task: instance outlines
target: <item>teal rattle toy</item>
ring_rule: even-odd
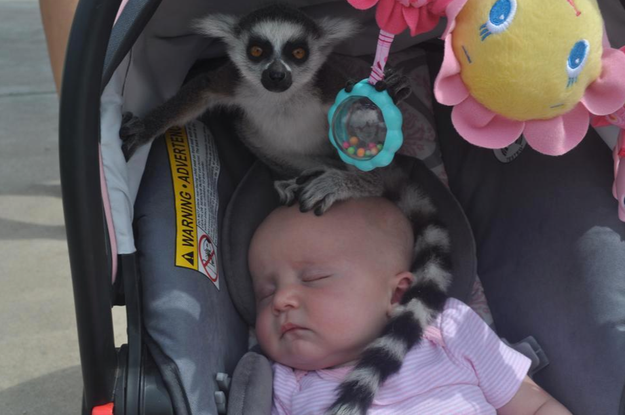
[[[379,91],[373,86],[384,79],[384,67],[386,63],[394,35],[381,30],[378,40],[376,56],[370,77],[355,84],[351,89],[347,88],[340,91],[333,106],[329,109],[328,118],[330,127],[329,132],[330,141],[337,150],[340,157],[345,163],[352,165],[363,171],[369,171],[375,168],[389,165],[403,142],[402,123],[403,119],[401,113],[386,90]]]
[[[329,137],[344,162],[366,171],[385,166],[391,163],[396,152],[401,147],[403,140],[402,127],[402,115],[386,91],[377,91],[374,85],[384,79],[384,70],[394,36],[409,28],[411,36],[430,31],[436,27],[441,17],[445,15],[446,9],[461,0],[347,0],[356,9],[363,10],[376,7],[376,20],[380,29],[375,58],[370,78],[356,84],[349,92],[344,90],[339,93],[333,106],[330,110],[328,116],[330,128]]]

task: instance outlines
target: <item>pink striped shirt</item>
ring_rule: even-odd
[[[474,311],[458,300],[448,299],[444,310],[438,318],[425,332],[425,340],[407,354],[400,372],[386,380],[375,397],[368,415],[413,414],[425,415],[472,414],[496,414],[496,409],[506,404],[516,393],[530,366],[529,359],[505,345]],[[349,371],[350,367],[305,372],[297,370],[275,363],[273,367],[274,373],[274,385],[273,415],[320,415],[333,402],[336,388]]]

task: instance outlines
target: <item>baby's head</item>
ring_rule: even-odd
[[[379,335],[412,279],[409,271],[412,259],[413,239],[410,223],[397,207],[387,200],[380,198],[364,198],[337,203],[322,216],[300,212],[297,206],[277,209],[268,216],[255,233],[249,251],[249,263],[257,304],[256,332],[261,348],[275,361],[294,368],[305,370],[316,370],[344,364],[355,360],[367,345]]]

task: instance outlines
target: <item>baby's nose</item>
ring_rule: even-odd
[[[278,289],[274,294],[273,302],[274,308],[277,312],[282,312],[291,309],[299,307],[300,301],[298,293],[296,288],[292,286],[282,288]]]

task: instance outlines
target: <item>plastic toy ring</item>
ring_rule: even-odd
[[[349,93],[344,90],[340,91],[333,106],[329,109],[328,120],[330,125],[329,136],[331,142],[338,151],[340,158],[346,163],[354,166],[363,171],[369,171],[375,168],[387,166],[393,159],[394,155],[403,143],[402,122],[402,114],[386,91],[378,91],[366,79],[357,83]]]

